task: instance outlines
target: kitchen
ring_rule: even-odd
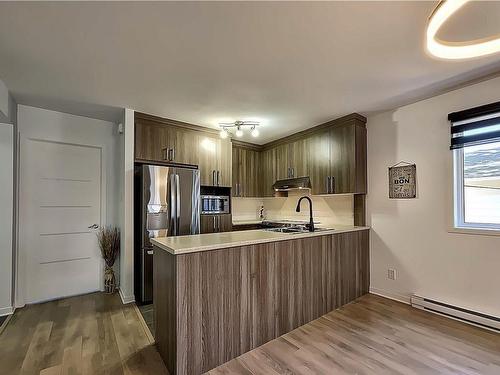
[[[314,319],[368,292],[369,269],[368,258],[368,232],[365,223],[364,203],[366,191],[366,118],[358,114],[348,115],[262,146],[226,137],[226,128],[217,131],[135,112],[136,190],[136,233],[135,262],[136,295],[148,327],[152,330],[164,361],[172,373],[197,373],[206,371],[236,356]],[[189,364],[199,364],[187,369],[187,363],[174,365],[172,348],[163,349],[168,342],[177,338],[170,325],[177,311],[165,311],[165,305],[174,306],[167,291],[183,286],[161,282],[165,276],[172,273],[175,255],[211,250],[207,255],[216,257],[219,249],[237,250],[242,246],[261,246],[262,257],[272,256],[274,247],[282,241],[304,238],[298,248],[314,248],[321,252],[321,242],[307,241],[311,236],[327,241],[323,246],[329,257],[335,258],[335,253],[344,254],[332,264],[333,274],[326,272],[316,283],[327,283],[338,297],[325,305],[326,294],[306,303],[316,308],[308,314],[262,337],[251,338],[252,344],[235,350],[232,356],[217,360],[222,352],[229,352],[223,345],[217,353],[215,344],[210,359],[188,353]],[[307,261],[317,265],[328,261],[316,253]],[[239,285],[246,276],[242,274],[226,281],[231,285]],[[204,271],[198,268],[178,277],[183,280]],[[289,285],[308,283],[310,275],[303,280],[289,278]],[[256,321],[248,321],[247,331],[261,330]],[[286,206],[295,203],[294,214],[287,213]],[[283,250],[281,256],[293,258],[293,253]],[[206,287],[217,289],[228,286],[215,284]],[[289,314],[295,316],[302,300]],[[264,290],[251,298],[263,299]],[[201,347],[201,342],[193,342],[189,347]],[[247,271],[258,278],[259,270]],[[200,333],[197,337],[205,341],[209,339]],[[315,208],[312,200],[324,210]],[[351,262],[352,268],[345,268],[346,263]],[[188,350],[179,344],[179,351]],[[345,283],[347,290],[337,286]],[[224,328],[210,327],[216,331]],[[349,255],[348,249],[357,255]],[[265,263],[274,264],[268,258]],[[214,295],[203,298],[218,298]],[[317,268],[313,274],[320,274]]]
[[[500,374],[500,298],[494,286],[500,283],[498,242],[500,230],[500,126],[498,24],[500,2],[444,1],[391,2],[0,2],[0,224],[0,374],[270,374]]]

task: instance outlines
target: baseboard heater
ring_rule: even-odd
[[[411,298],[411,305],[416,308],[424,310],[477,326],[498,332],[500,332],[500,318],[498,317],[488,315],[452,305],[437,301],[422,297],[414,294]]]

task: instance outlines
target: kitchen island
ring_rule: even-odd
[[[293,234],[256,230],[171,237],[152,239],[154,247],[154,299],[157,348],[171,374],[200,374],[211,369],[331,311],[367,293],[369,288],[369,231],[367,227],[346,227],[330,230]]]

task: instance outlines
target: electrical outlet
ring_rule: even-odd
[[[396,270],[394,269],[388,269],[388,271],[387,275],[388,279],[392,280],[396,280],[397,274]]]

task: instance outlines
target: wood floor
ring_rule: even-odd
[[[27,374],[55,375],[70,374],[155,374],[162,375],[168,373],[155,347],[151,345],[145,331],[145,326],[140,321],[134,304],[123,305],[118,295],[108,295],[100,293],[95,293],[31,306],[17,310],[0,337],[0,374],[4,375]]]
[[[210,371],[210,375],[229,374],[410,374],[416,375],[433,374],[478,374],[487,375],[500,374],[500,334],[494,333],[415,309],[403,304],[373,295],[365,295],[356,301],[330,313]]]
[[[211,371],[210,375],[231,374],[410,374],[418,375],[435,374],[467,374],[500,375],[500,335],[415,309],[403,304],[372,295],[367,295],[349,304],[237,358]],[[166,370],[155,348],[151,346],[134,304],[122,305],[118,296],[96,293],[27,307],[17,310],[0,337],[0,375],[31,374],[51,375],[56,374],[136,374],[167,375]]]

